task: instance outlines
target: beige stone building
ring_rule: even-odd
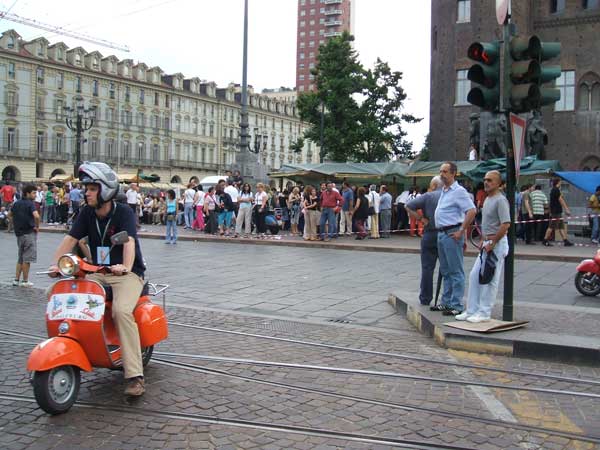
[[[240,96],[234,84],[220,90],[215,83],[196,78],[186,78],[182,73],[166,74],[158,67],[129,59],[119,60],[114,56],[104,56],[97,51],[88,52],[81,47],[70,49],[62,42],[52,44],[42,37],[26,42],[12,29],[0,35],[0,89],[2,97],[0,108],[0,172],[4,180],[24,181],[49,178],[57,174],[70,174],[73,169],[76,140],[75,133],[66,126],[64,107],[73,107],[82,102],[85,108],[95,107],[93,127],[83,135],[82,160],[106,161],[119,172],[130,173],[140,170],[145,174],[156,174],[164,182],[187,182],[190,178],[222,173],[231,166],[239,149]],[[273,98],[249,92],[249,120],[252,146],[258,140],[261,159],[270,171],[290,162],[307,163],[318,157],[318,150],[310,141],[306,143],[301,153],[293,153],[289,148],[304,132],[305,126],[298,117],[295,102]]]

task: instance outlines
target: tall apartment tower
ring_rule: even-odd
[[[353,32],[354,26],[354,13],[352,7],[356,0],[298,0],[297,58],[296,81],[296,88],[299,93],[315,90],[313,75],[309,72],[316,64],[319,45],[325,43],[328,38],[341,35],[343,31]]]

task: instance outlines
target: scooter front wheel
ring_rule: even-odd
[[[32,382],[36,400],[41,409],[52,415],[61,414],[67,412],[75,402],[78,395],[80,384],[80,369],[72,365],[64,365],[45,371],[40,371],[34,372]]]
[[[583,295],[588,296],[595,296],[600,294],[600,277],[593,273],[577,272],[575,279],[575,286],[578,291]]]

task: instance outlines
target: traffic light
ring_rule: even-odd
[[[523,113],[538,109],[542,106],[552,104],[560,99],[560,90],[553,88],[543,88],[542,84],[553,81],[561,75],[561,66],[541,66],[542,62],[560,55],[561,44],[554,42],[541,42],[537,36],[525,37],[516,36],[510,39],[510,86],[509,101],[512,111],[516,113]]]
[[[469,68],[467,78],[478,85],[470,90],[467,97],[467,101],[471,104],[488,111],[498,111],[500,104],[500,42],[495,41],[490,43],[476,42],[470,45],[468,49],[468,57],[478,63]]]

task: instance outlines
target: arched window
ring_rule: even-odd
[[[590,90],[587,84],[586,83],[582,83],[579,87],[578,105],[578,109],[582,111],[587,111],[590,109],[589,100],[590,94]]]
[[[600,110],[600,83],[595,83],[592,87],[591,96],[591,110]]]

